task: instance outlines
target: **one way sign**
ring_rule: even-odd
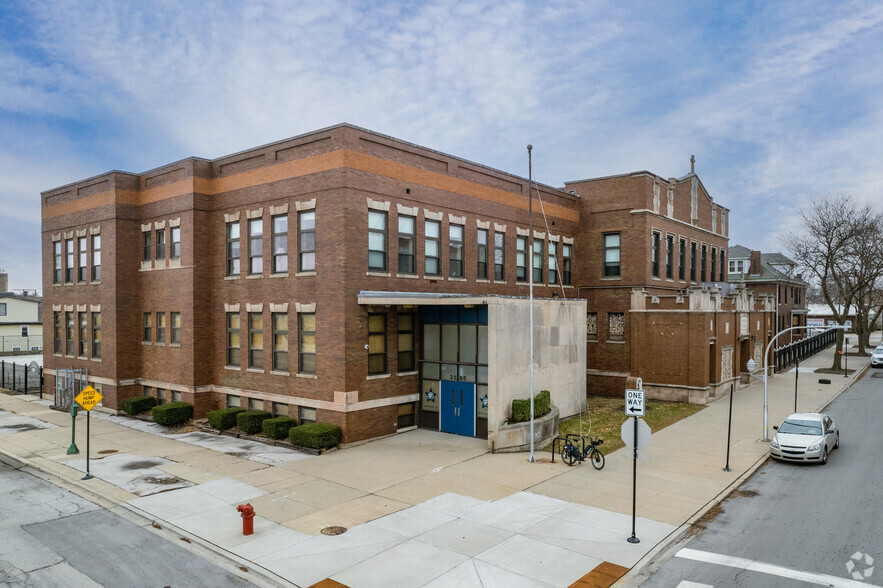
[[[645,412],[645,392],[642,390],[627,389],[625,392],[626,396],[625,414],[629,416],[644,416]]]

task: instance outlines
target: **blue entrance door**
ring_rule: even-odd
[[[475,384],[472,383],[445,380],[441,381],[441,394],[440,427],[441,431],[467,436],[475,436]]]

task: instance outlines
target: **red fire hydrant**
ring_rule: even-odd
[[[254,507],[246,502],[246,504],[237,505],[237,511],[241,512],[241,514],[243,521],[243,535],[253,535],[253,519],[255,516]]]

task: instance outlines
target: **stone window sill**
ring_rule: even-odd
[[[376,374],[374,375],[368,375],[366,379],[369,380],[389,379],[391,376],[390,374]]]
[[[297,373],[296,376],[298,378],[311,379],[316,380],[317,378],[318,380],[317,375],[313,374],[301,373]]]

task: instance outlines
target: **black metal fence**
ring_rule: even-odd
[[[813,355],[835,343],[836,339],[837,331],[833,329],[823,332],[774,349],[774,354],[773,367],[776,372],[780,371],[805,358]]]
[[[26,393],[40,394],[42,398],[43,388],[43,368],[35,362],[31,362],[27,364],[8,362],[3,359],[0,363],[0,388],[10,389],[14,392],[25,394]]]

